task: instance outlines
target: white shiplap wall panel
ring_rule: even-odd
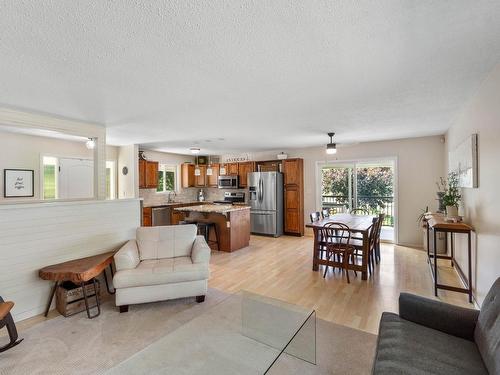
[[[0,294],[6,299],[16,301],[13,313],[15,320],[21,320],[42,313],[49,294],[52,283],[38,278],[38,270],[45,266],[100,253],[119,248],[127,240],[135,237],[135,230],[140,224],[140,201],[135,199],[128,200],[63,202],[0,206]]]

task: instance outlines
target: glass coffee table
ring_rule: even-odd
[[[266,374],[282,354],[286,353],[305,361],[316,364],[316,311],[248,292],[244,291],[229,297],[200,315],[108,371],[109,374]]]

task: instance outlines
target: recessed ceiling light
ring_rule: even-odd
[[[190,149],[191,153],[194,154],[199,154],[200,152],[200,148],[193,147],[191,148]]]

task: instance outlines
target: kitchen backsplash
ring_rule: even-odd
[[[144,206],[158,205],[163,204],[168,202],[168,193],[157,193],[155,189],[139,189],[139,197],[143,198],[143,202]],[[171,194],[171,199],[177,202],[191,202],[197,200],[197,194],[198,190],[194,189],[183,189],[175,195]]]
[[[168,200],[168,193],[157,193],[155,189],[139,189],[139,195],[143,200],[143,204],[147,206],[165,204]],[[233,189],[227,190],[215,188],[203,188],[205,195],[205,200],[208,201],[224,200],[224,191],[237,192],[245,192],[245,200],[248,201],[248,193],[246,189]],[[200,188],[183,188],[174,196],[172,193],[171,198],[177,202],[188,202],[197,201]]]

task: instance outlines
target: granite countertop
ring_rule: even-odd
[[[250,209],[250,206],[233,205],[225,204],[204,204],[202,205],[192,206],[173,208],[178,211],[189,212],[212,213],[217,213],[224,214],[230,212],[245,210]]]
[[[143,207],[146,208],[165,207],[181,207],[184,205],[200,204],[201,206],[202,202],[194,201],[190,201],[188,202],[168,202],[162,203],[144,204]],[[211,202],[205,202],[205,204],[209,203]]]

